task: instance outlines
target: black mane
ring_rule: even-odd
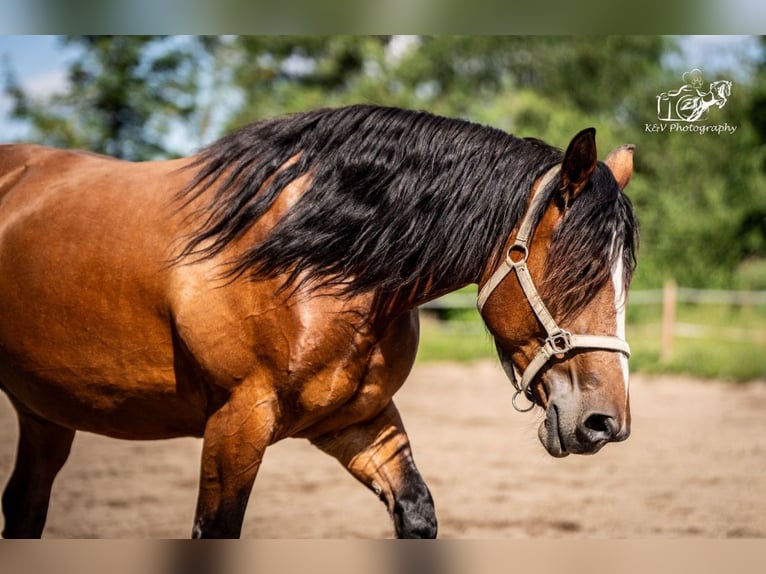
[[[201,227],[192,235],[180,257],[214,257],[244,233],[265,213],[287,184],[308,173],[312,183],[264,240],[234,259],[228,274],[263,278],[289,274],[288,285],[298,281],[340,285],[348,295],[374,291],[383,296],[409,292],[428,283],[434,293],[442,286],[477,282],[487,262],[497,257],[504,243],[521,219],[533,181],[561,159],[561,152],[536,140],[520,139],[496,129],[423,112],[364,105],[334,109],[322,109],[251,124],[203,149],[192,166],[199,171],[181,197],[189,201],[212,189],[213,193]],[[588,231],[590,257],[595,259],[592,272],[578,272],[578,284],[603,280],[603,266],[609,264],[615,225],[621,226],[628,257],[632,262],[635,227],[631,208],[613,181],[605,186],[609,199],[594,197],[597,209],[578,209],[576,200],[571,209],[572,225],[597,225],[598,233]],[[565,256],[553,250],[559,265],[576,256],[579,248],[569,245]],[[561,241],[571,243],[573,233],[562,224]],[[602,221],[607,217],[618,217],[618,223]],[[582,290],[570,284],[570,292]]]
[[[624,284],[626,288],[630,283],[636,262],[636,251],[638,247],[638,223],[629,198],[620,191],[609,168],[600,162],[596,170],[585,187],[569,209],[563,222],[554,234],[546,263],[546,271],[541,295],[549,304],[551,312],[561,321],[576,314],[593,296],[598,289],[610,280],[613,267],[618,257],[622,256]]]

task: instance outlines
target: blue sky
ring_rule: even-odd
[[[12,36],[0,35],[0,77],[4,77],[8,65],[16,77],[28,91],[37,95],[45,95],[61,89],[66,83],[66,68],[75,53],[72,49],[66,49],[57,36]],[[9,106],[7,100],[0,93],[0,142],[7,141],[15,138],[24,131],[8,118]]]
[[[63,47],[58,36],[18,36],[0,35],[0,54],[10,56],[14,68],[21,74],[28,77],[32,77],[61,68],[66,62],[67,51]]]
[[[18,79],[27,90],[33,94],[43,96],[65,87],[67,66],[77,52],[71,48],[65,48],[57,36],[14,36],[0,35],[0,64],[8,63]],[[682,53],[676,58],[671,59],[670,64],[680,69],[699,68],[710,74],[722,69],[731,70],[740,68],[742,74],[747,74],[746,69],[741,69],[741,63],[752,59],[758,51],[758,43],[754,37],[738,36],[687,36],[682,39]],[[12,140],[23,136],[23,127],[8,118],[9,106],[7,100],[0,93],[0,142]],[[0,67],[0,78],[4,71],[4,67]]]

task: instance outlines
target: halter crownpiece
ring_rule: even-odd
[[[545,330],[547,337],[544,343],[522,374],[520,385],[517,378],[515,365],[507,370],[516,391],[512,402],[515,409],[521,412],[527,412],[535,406],[534,402],[527,408],[519,408],[516,403],[518,395],[528,396],[528,389],[530,384],[552,357],[561,354],[565,355],[576,349],[601,350],[620,352],[630,358],[630,347],[626,341],[616,336],[587,335],[573,334],[561,328],[555,321],[538,293],[526,263],[529,255],[528,245],[534,232],[534,226],[532,215],[545,196],[543,192],[561,171],[561,164],[557,164],[544,174],[526,212],[513,243],[508,250],[504,260],[480,290],[478,295],[477,306],[480,313],[493,292],[511,272],[515,272],[523,292],[538,320]]]

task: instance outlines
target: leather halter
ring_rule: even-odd
[[[529,399],[529,386],[536,376],[555,355],[566,355],[577,349],[600,350],[619,352],[630,358],[630,347],[626,341],[616,336],[609,336],[574,334],[561,328],[555,321],[542,300],[535,286],[527,265],[529,243],[534,232],[532,217],[538,205],[545,196],[544,190],[556,178],[561,168],[560,164],[550,169],[543,177],[522,221],[514,242],[507,251],[505,259],[480,290],[478,295],[477,306],[480,313],[488,299],[509,273],[515,272],[521,287],[531,307],[547,335],[545,342],[524,371],[519,384],[515,365],[506,370],[516,390],[513,400],[513,405],[519,412],[527,412],[535,406],[534,402],[527,408],[519,408],[516,403],[517,397],[522,394]]]

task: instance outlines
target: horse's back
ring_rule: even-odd
[[[0,267],[37,261],[46,263],[50,272],[83,265],[82,271],[95,271],[93,263],[120,263],[120,268],[135,263],[142,267],[163,264],[168,254],[162,249],[173,232],[173,191],[178,185],[172,169],[174,162],[132,163],[78,150],[62,150],[34,145],[19,144],[0,146]],[[11,249],[15,255],[9,259]]]
[[[114,162],[118,160],[105,156],[82,150],[67,150],[32,144],[2,144],[0,148],[0,198],[23,181],[25,177],[31,174],[39,175],[48,170],[66,170],[75,166],[79,163],[91,161]]]

